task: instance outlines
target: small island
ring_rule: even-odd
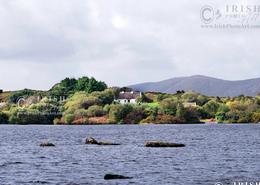
[[[55,85],[48,91],[39,91],[27,89],[10,92],[0,91],[0,124],[59,124],[63,125],[70,124],[78,125],[87,124],[184,124],[193,124],[209,122],[216,123],[260,123],[260,96],[251,97],[242,95],[235,97],[210,97],[192,91],[186,92],[182,90],[178,91],[174,94],[169,94],[157,92],[140,92],[130,88],[124,87],[108,87],[105,82],[95,80],[95,78],[83,77],[78,79],[72,78],[67,78]]]

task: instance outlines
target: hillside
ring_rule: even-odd
[[[148,91],[168,93],[176,93],[177,90],[194,91],[205,95],[212,96],[228,96],[232,97],[237,96],[242,94],[248,96],[254,96],[260,93],[260,78],[244,80],[234,81],[224,80],[205,76],[199,75],[194,76],[173,78],[167,80],[156,82],[143,83],[129,86],[129,87],[139,91],[148,92]]]

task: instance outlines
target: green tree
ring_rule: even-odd
[[[35,94],[36,94],[36,91],[35,91],[28,89],[23,89],[25,90],[17,91],[13,92],[9,98],[9,102],[12,103],[17,103],[18,99],[21,98],[26,98]]]
[[[77,80],[74,78],[66,78],[52,88],[51,88],[49,92],[49,96],[55,97],[58,98],[62,96],[63,96],[67,97],[76,92],[80,91],[84,91],[88,93],[91,93],[95,91],[102,91],[106,89],[107,87],[107,86],[104,82],[100,81],[98,81],[94,78],[82,77]]]
[[[87,77],[81,77],[83,78],[79,78],[76,85],[76,91],[87,91],[87,89],[89,82],[90,79]]]
[[[105,82],[98,81],[94,78],[92,78],[94,77],[90,78],[87,86],[85,89],[86,92],[90,93],[96,91],[102,91],[106,89],[107,88],[107,84],[106,86]]]
[[[73,94],[75,91],[75,89],[77,82],[78,81],[74,78],[65,78],[65,79],[61,81],[61,82],[57,84],[49,90],[48,95],[52,97],[55,97],[56,99],[60,99],[59,98],[64,96],[67,97],[71,94]]]

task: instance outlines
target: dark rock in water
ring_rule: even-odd
[[[145,147],[185,147],[185,144],[177,143],[173,143],[158,141],[153,141],[149,142],[146,142]]]
[[[122,176],[124,175],[110,174],[106,174],[104,177],[105,180],[122,179],[132,179],[132,177]]]
[[[52,143],[48,142],[44,142],[39,145],[42,147],[53,147],[56,146]]]
[[[98,144],[98,141],[91,137],[90,137],[86,139],[85,144]]]
[[[85,144],[101,145],[121,145],[117,143],[105,142],[99,142],[93,138],[91,137],[90,137],[86,139]]]

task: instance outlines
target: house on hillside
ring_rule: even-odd
[[[137,104],[137,98],[142,96],[141,92],[133,91],[129,92],[121,91],[118,96],[114,101],[122,104],[131,103],[135,104],[136,102]]]

